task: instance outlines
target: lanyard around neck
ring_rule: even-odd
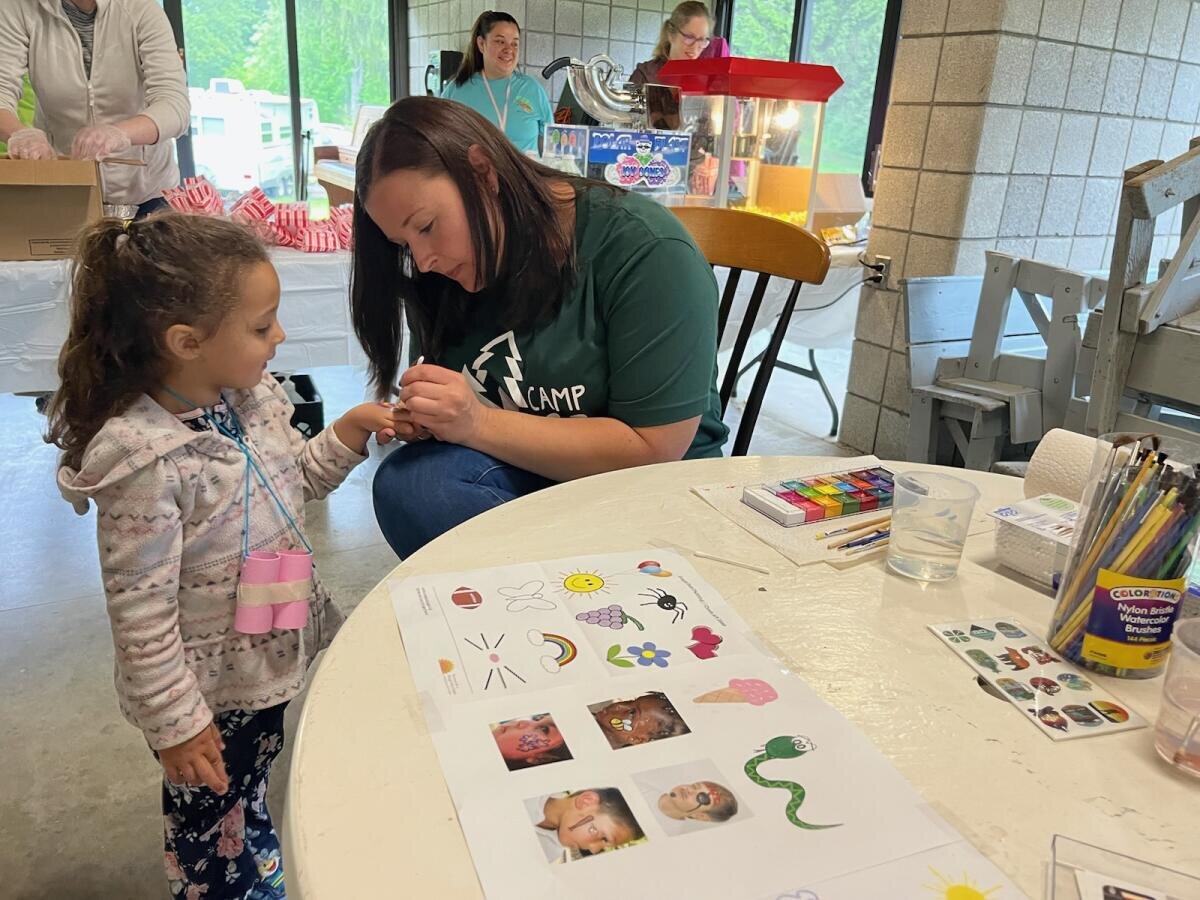
[[[201,407],[163,384],[164,391],[181,402],[204,411],[203,418],[221,434],[234,441],[246,460],[244,490],[243,558],[249,556],[250,506],[251,476],[252,472],[256,475],[260,484],[274,501],[287,523],[296,534],[308,552],[313,553],[312,548],[293,517],[275,490],[269,478],[256,460],[245,438],[245,431],[231,404],[226,403],[228,422],[217,420],[211,407]]]
[[[508,76],[508,84],[506,89],[504,107],[502,111],[497,103],[496,99],[486,75],[481,72],[481,77],[496,114],[499,127],[503,133],[506,129],[506,125],[509,108],[509,103],[513,78],[512,76]]]

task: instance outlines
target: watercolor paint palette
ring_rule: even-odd
[[[1055,742],[1145,727],[1147,722],[1123,702],[1117,700],[1095,685],[1095,674],[1083,672],[1060,659],[1034,632],[1014,618],[990,618],[928,626],[930,631],[966,662],[975,674],[986,681]]]
[[[889,470],[879,467],[805,476],[776,483],[744,487],[742,502],[784,526],[790,527],[890,508],[893,502],[894,476]]]

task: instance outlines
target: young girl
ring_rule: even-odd
[[[99,552],[115,648],[115,682],[122,712],[144,735],[164,771],[165,864],[171,892],[179,898],[283,897],[279,844],[265,802],[270,766],[282,746],[284,706],[304,687],[307,666],[338,629],[342,617],[311,570],[311,548],[303,532],[304,502],[326,496],[365,458],[366,441],[373,432],[382,444],[407,430],[387,404],[358,405],[307,443],[289,425],[293,407],[266,368],[285,335],[277,319],[279,281],[262,246],[249,232],[231,222],[168,213],[128,225],[105,218],[82,234],[73,279],[70,332],[59,359],[61,387],[51,401],[49,439],[63,449],[59,487],[80,514],[96,502]]]

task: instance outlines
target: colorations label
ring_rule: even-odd
[[[1084,659],[1122,669],[1152,669],[1161,666],[1169,652],[1172,629],[1180,608],[1180,599],[1186,587],[1186,578],[1169,581],[1156,581],[1129,577],[1103,568],[1099,573],[1091,611],[1083,641],[1082,654]]]

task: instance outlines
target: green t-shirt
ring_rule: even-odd
[[[464,340],[429,362],[462,372],[484,401],[503,408],[540,415],[612,417],[636,428],[663,425],[701,416],[697,432],[684,458],[718,457],[729,432],[721,420],[716,380],[717,285],[711,269],[679,221],[666,209],[641,195],[586,185],[577,191],[575,236],[578,276],[554,318],[530,331],[514,333],[497,321],[494,308],[481,307]]]

